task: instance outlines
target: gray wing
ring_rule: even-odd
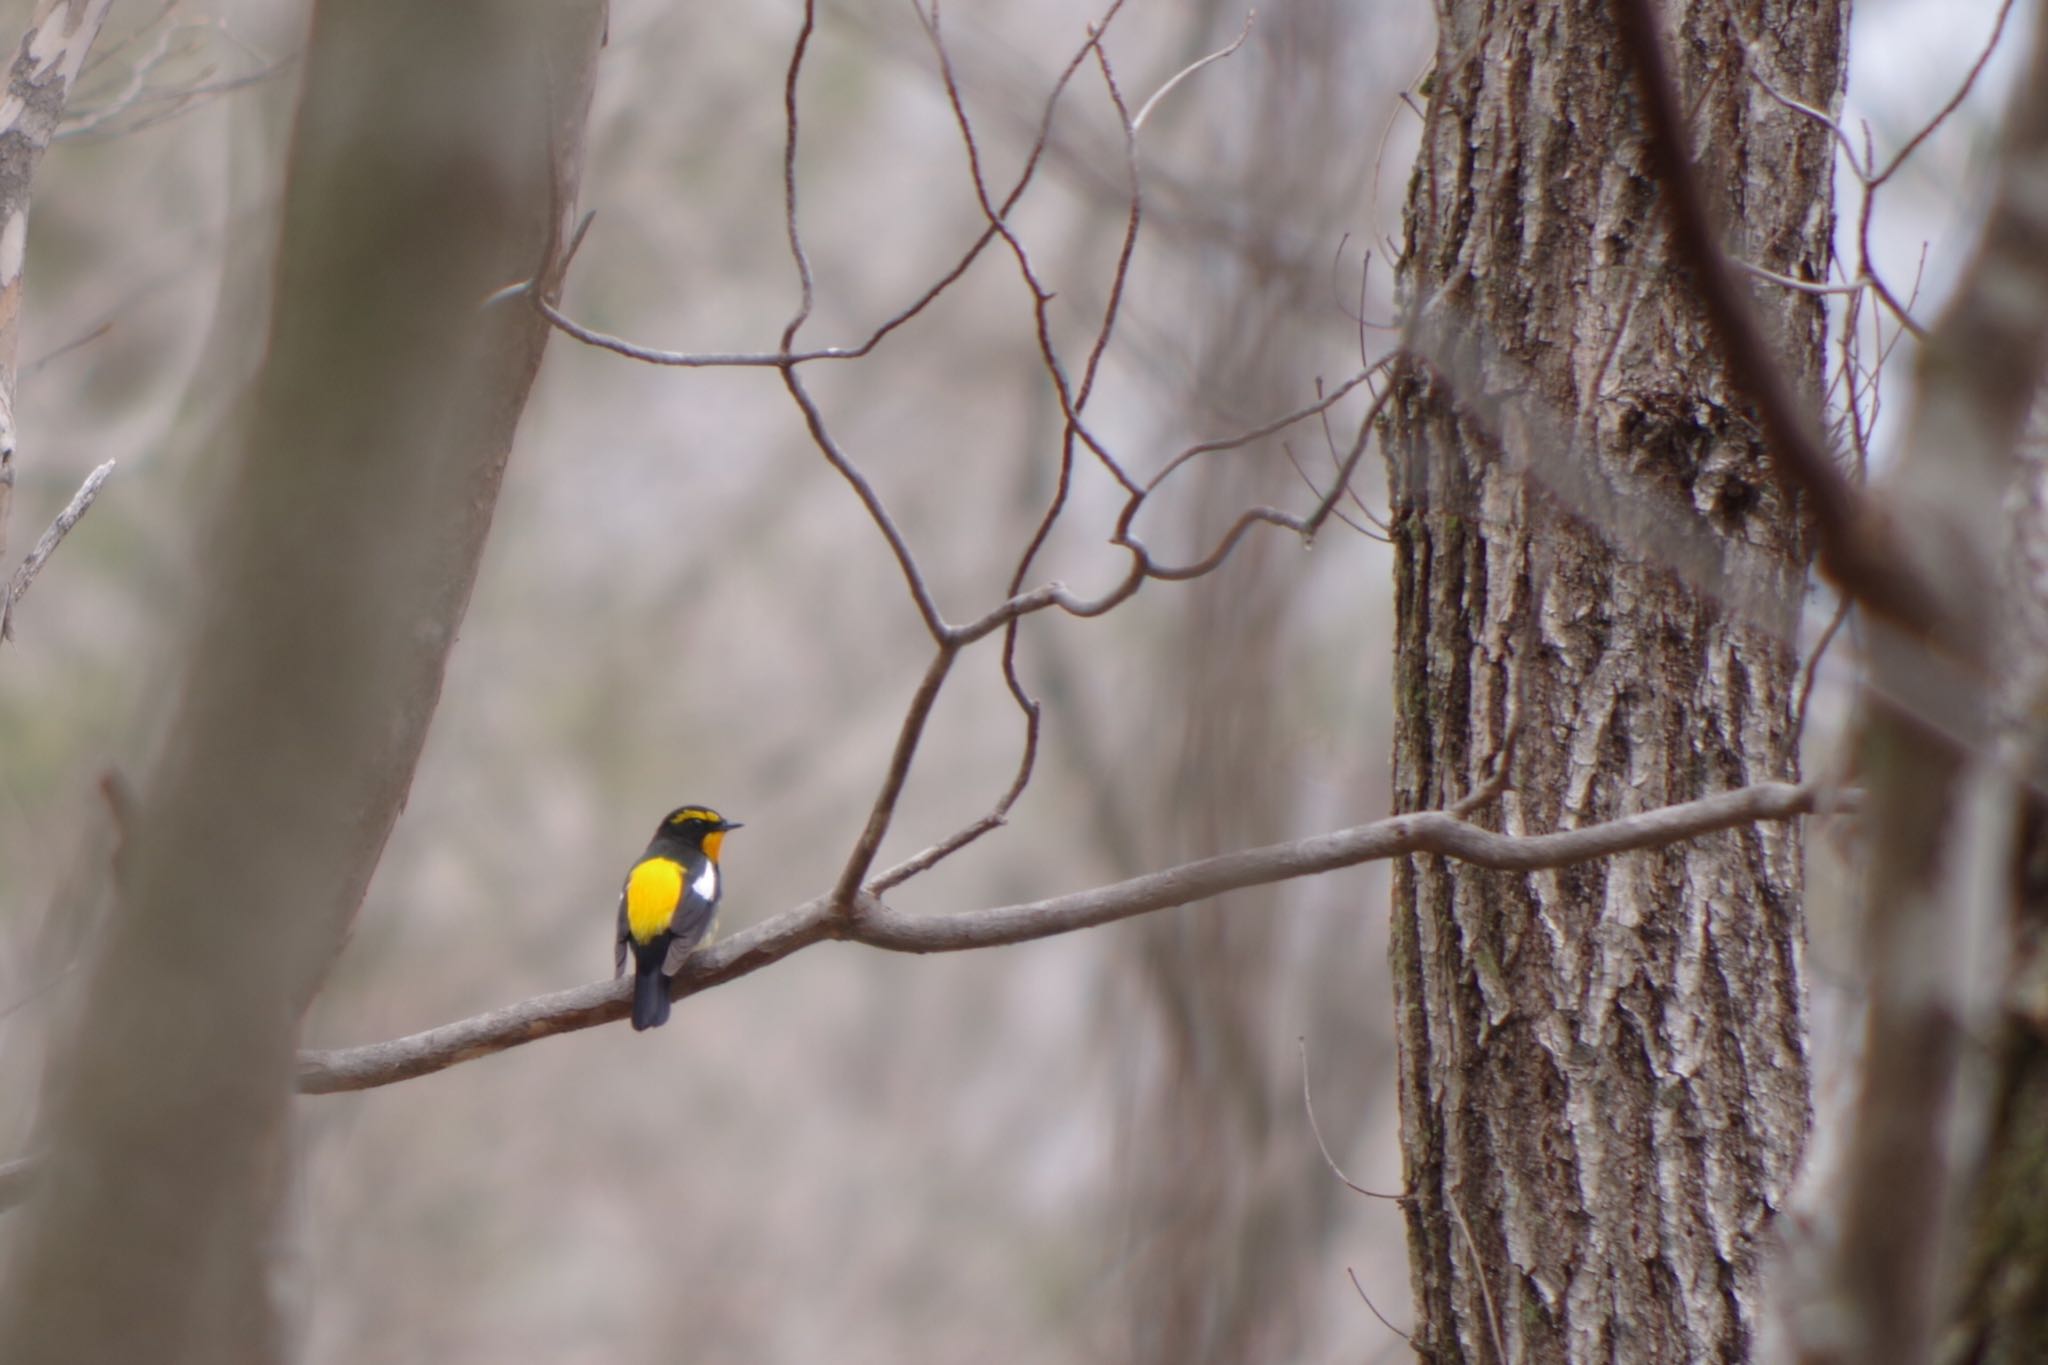
[[[674,976],[693,950],[714,933],[716,926],[716,900],[704,900],[693,892],[687,896],[685,904],[672,925],[673,937],[666,953],[662,969],[665,976]]]
[[[615,951],[615,980],[624,974],[627,960],[629,935],[625,894],[623,888],[620,894],[617,921]]]

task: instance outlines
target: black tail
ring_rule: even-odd
[[[650,962],[636,962],[632,1026],[638,1032],[664,1024],[669,1017],[671,1006],[667,978],[661,974],[659,960]]]

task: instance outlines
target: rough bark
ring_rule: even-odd
[[[297,1023],[346,932],[408,788],[484,543],[505,458],[548,333],[530,308],[480,305],[498,288],[542,268],[569,212],[604,7],[455,1],[423,6],[390,0],[323,4],[313,24],[286,192],[269,345],[221,486],[197,612],[161,755],[143,786],[114,875],[116,906],[80,981],[76,1028],[57,1044],[46,1087],[40,1180],[25,1207],[0,1312],[0,1360],[47,1362],[266,1360],[286,1353],[265,1282],[287,1141]]]
[[[1478,787],[1512,729],[1507,788],[1487,814],[1511,834],[1560,830],[1795,772],[1792,642],[1810,547],[1660,232],[1629,82],[1604,0],[1533,5],[1461,0],[1445,8],[1400,268],[1414,346],[1386,422],[1397,560],[1396,808],[1440,807]],[[1415,857],[1396,871],[1392,939],[1417,1351],[1443,1360],[1741,1359],[1757,1327],[1764,1242],[1804,1140],[1808,1099],[1800,988],[1800,866],[1796,827],[1772,824],[1555,873],[1502,875]],[[1676,56],[1704,182],[1728,214],[1731,252],[1781,274],[1823,279],[1829,238],[1831,149],[1823,129],[1775,104],[1743,71],[1739,21],[1772,83],[1823,109],[1837,101],[1842,75],[1845,5],[1752,1],[1675,7]],[[1756,293],[1784,365],[1817,395],[1824,319],[1817,298],[1775,289]]]

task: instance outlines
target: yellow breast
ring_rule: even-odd
[[[647,858],[636,865],[629,875],[625,891],[628,930],[635,941],[646,944],[669,927],[682,898],[684,881],[684,868],[676,862],[665,858]]]

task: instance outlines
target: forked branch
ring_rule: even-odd
[[[824,939],[844,939],[891,951],[922,953],[961,951],[1033,941],[1212,898],[1228,892],[1408,855],[1432,854],[1491,869],[1516,873],[1566,866],[1631,851],[1658,847],[1760,821],[1786,820],[1815,811],[1824,795],[1820,784],[1763,783],[1574,830],[1521,837],[1493,832],[1443,811],[1401,815],[1333,833],[1211,857],[1113,884],[1019,905],[931,916],[904,914],[864,891],[856,917],[835,915],[830,895],[812,899],[692,955],[674,982],[674,995],[693,994],[755,972]],[[536,1040],[621,1019],[629,1012],[629,984],[607,980],[531,999],[451,1024],[378,1044],[299,1054],[299,1089],[306,1094],[368,1089],[431,1073]],[[1840,793],[1828,793],[1833,808],[1840,808]]]

